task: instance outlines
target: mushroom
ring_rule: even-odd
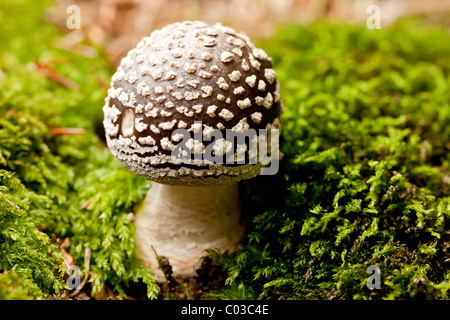
[[[167,257],[175,277],[181,279],[195,276],[195,267],[206,254],[205,249],[211,248],[231,252],[240,245],[245,234],[240,211],[238,181],[252,178],[260,174],[264,164],[253,150],[267,137],[260,133],[280,128],[282,108],[276,74],[272,67],[272,61],[262,49],[256,48],[247,36],[221,24],[210,25],[199,21],[186,21],[169,25],[144,38],[124,57],[112,78],[103,109],[107,145],[116,159],[132,172],[152,181],[152,185],[136,215],[136,250],[144,265],[151,268],[160,282],[166,281],[164,274],[158,267],[157,255]]]

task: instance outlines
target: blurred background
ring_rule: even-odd
[[[133,48],[142,37],[149,35],[152,31],[172,22],[188,20],[200,20],[210,23],[220,22],[248,35],[253,39],[260,40],[270,36],[277,25],[294,22],[308,24],[320,19],[349,23],[365,23],[372,13],[367,11],[371,5],[377,5],[380,9],[381,28],[386,28],[401,17],[417,17],[426,23],[450,26],[450,0],[386,0],[382,1],[370,0],[86,0],[82,1],[66,0],[58,0],[58,5],[48,12],[47,18],[69,34],[59,45],[87,56],[95,53],[90,47],[79,45],[85,40],[103,46],[110,61],[116,66],[129,49]],[[69,15],[66,8],[75,4],[81,9],[81,29],[68,30],[66,22]]]

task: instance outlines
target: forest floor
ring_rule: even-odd
[[[212,252],[200,269],[197,281],[182,285],[172,281],[168,287],[158,287],[151,271],[143,267],[134,254],[134,211],[152,184],[122,167],[109,152],[104,142],[102,108],[111,77],[121,56],[148,26],[140,28],[125,44],[123,34],[101,25],[89,24],[79,32],[65,30],[67,12],[51,15],[47,9],[54,8],[54,1],[8,0],[0,3],[0,190],[0,299],[294,299],[450,299],[450,113],[450,35],[446,23],[428,23],[432,21],[447,21],[449,16],[404,18],[378,30],[369,30],[365,23],[340,23],[322,20],[305,25],[294,23],[284,24],[271,29],[270,35],[256,41],[273,59],[285,108],[280,146],[283,157],[278,174],[253,179],[241,183],[243,215],[247,222],[247,235],[243,247],[231,256]],[[68,291],[69,267],[79,266],[81,279],[86,281],[81,292]],[[372,290],[367,288],[368,269],[371,265],[381,269],[382,289]],[[100,11],[110,20],[120,14],[108,7]],[[125,0],[118,8],[127,13],[131,8]]]

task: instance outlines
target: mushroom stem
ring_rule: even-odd
[[[173,275],[176,279],[192,278],[196,275],[195,268],[206,254],[205,249],[211,248],[218,249],[222,252],[233,251],[244,237],[244,228],[240,220],[239,192],[237,183],[211,187],[205,187],[179,186],[160,184],[154,182],[136,216],[136,231],[135,238],[138,257],[142,259],[144,265],[152,269],[157,278],[158,282],[166,282],[166,277],[158,266],[156,255],[166,257],[172,267]]]

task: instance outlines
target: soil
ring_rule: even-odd
[[[167,277],[168,283],[160,285],[160,292],[157,300],[202,300],[206,299],[205,294],[213,292],[224,286],[226,277],[226,272],[220,267],[215,264],[212,259],[208,257],[204,258],[200,266],[196,271],[197,275],[195,278],[178,281],[172,277],[171,268],[166,258],[162,257],[160,263]],[[76,295],[70,296],[63,294],[54,295],[54,300],[64,300],[68,299],[81,300],[114,300],[118,299],[112,288],[111,284],[106,282],[100,292],[93,296],[92,293],[92,284],[88,282]],[[147,293],[147,286],[142,281],[135,283],[131,283],[125,291],[129,300],[148,300]]]

